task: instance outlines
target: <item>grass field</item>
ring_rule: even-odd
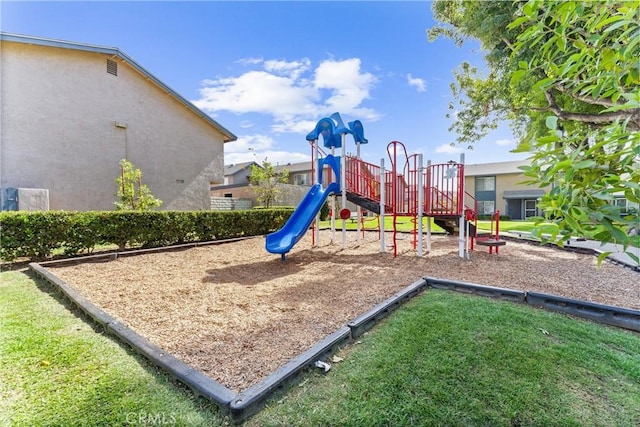
[[[164,419],[168,423],[175,419],[180,425],[199,426],[223,425],[217,407],[202,399],[195,399],[189,391],[171,381],[169,377],[110,337],[97,330],[62,298],[45,285],[34,280],[30,273],[19,271],[0,272],[0,426],[66,426],[85,425],[106,426],[154,424],[148,421]]]
[[[529,425],[640,426],[640,335],[506,302],[431,290],[404,306],[358,342],[338,354],[345,360],[334,364],[329,374],[308,373],[299,384],[274,399],[249,425],[349,426],[404,425]],[[17,426],[140,425],[220,426],[229,424],[215,406],[193,394],[109,336],[94,327],[59,295],[25,271],[0,272],[0,425]]]
[[[251,421],[251,426],[412,426],[419,425],[468,426],[640,426],[640,339],[638,335],[514,304],[447,292],[431,290],[409,303],[356,345],[338,354],[342,359],[328,375],[315,373],[292,391],[276,400],[264,411]]]
[[[535,225],[533,221],[500,221],[499,226],[500,232],[514,230],[528,232],[534,229]],[[414,227],[413,217],[401,216],[396,219],[397,227],[398,231],[405,232],[412,232]],[[378,221],[373,217],[367,217],[364,226],[365,230],[378,230]],[[393,230],[393,218],[387,215],[384,222],[385,230],[389,231]],[[491,229],[491,221],[478,221],[478,228],[487,231]],[[356,220],[346,220],[346,230],[356,230],[358,225]],[[444,230],[434,223],[431,217],[431,230],[435,233],[444,233]],[[320,228],[325,229],[330,228],[330,220],[320,222]],[[336,219],[336,229],[342,229],[342,220]],[[428,218],[423,218],[423,230],[426,230],[427,222]]]

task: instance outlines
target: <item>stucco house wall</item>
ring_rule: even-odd
[[[235,139],[234,135],[216,123],[152,76],[119,50],[40,39],[17,39],[4,34],[0,41],[0,79],[2,100],[1,107],[0,187],[49,189],[49,209],[80,210],[110,210],[114,208],[116,188],[115,179],[120,174],[119,160],[127,159],[143,172],[142,182],[148,186],[153,194],[164,202],[160,209],[167,210],[210,209],[210,182],[223,182],[223,143]],[[107,72],[107,59],[117,63],[117,76]]]
[[[513,219],[525,219],[525,201],[532,201],[545,194],[550,188],[539,188],[522,183],[527,180],[523,173],[518,167],[528,165],[528,161],[510,161],[508,162],[501,162],[481,164],[475,164],[465,165],[465,191],[473,196],[477,196],[476,185],[476,178],[481,177],[495,177],[495,210],[499,210],[503,214],[511,215]]]
[[[231,197],[236,198],[251,199],[254,205],[258,205],[256,197],[252,187],[246,183],[244,184],[235,184],[219,186],[212,186],[210,192],[211,197]]]

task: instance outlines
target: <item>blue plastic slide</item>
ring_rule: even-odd
[[[340,186],[338,182],[333,182],[323,189],[322,184],[317,183],[312,186],[291,216],[285,224],[283,228],[266,236],[266,250],[271,253],[278,254],[282,254],[283,261],[285,256],[307,231],[317,214],[320,210],[325,200],[329,195],[340,191]]]

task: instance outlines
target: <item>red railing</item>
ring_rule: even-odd
[[[369,163],[355,157],[347,156],[345,163],[345,176],[348,191],[355,193],[363,197],[379,202],[380,200],[380,174],[381,170],[380,166]]]
[[[464,182],[464,165],[457,163],[447,163],[431,165],[426,169],[425,178],[424,213],[429,216],[459,216],[463,214],[464,204],[464,199],[462,190]]]

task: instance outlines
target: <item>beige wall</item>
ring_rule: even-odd
[[[119,173],[119,160],[127,158],[143,171],[143,181],[155,196],[164,201],[161,209],[210,209],[209,182],[223,182],[223,135],[207,122],[139,73],[135,68],[118,59],[118,76],[106,73],[106,54],[4,41],[1,45],[0,79],[2,100],[1,109],[0,187],[38,188],[49,189],[50,209],[79,210],[111,210],[115,199],[115,179]],[[126,130],[116,127],[115,122],[126,123]]]
[[[310,187],[306,186],[300,186],[288,184],[279,184],[280,192],[278,199],[275,203],[276,206],[297,206],[309,190]],[[231,194],[233,198],[251,199],[253,203],[253,206],[260,206],[252,187],[248,185],[242,186],[234,186],[225,188],[215,187],[211,189],[210,193],[211,197],[225,197],[225,194]]]
[[[521,173],[515,173],[513,174],[505,174],[493,175],[496,179],[496,209],[503,213],[507,212],[506,200],[504,198],[504,192],[507,191],[528,190],[539,189],[522,183],[528,179]],[[465,191],[471,195],[475,195],[475,180],[476,176],[465,176]],[[493,176],[490,174],[480,176]],[[544,191],[550,191],[547,187]]]
[[[253,205],[256,206],[258,205],[253,189],[247,185],[243,185],[245,186],[240,186],[228,188],[212,188],[210,192],[211,197],[225,197],[225,194],[231,194],[233,198],[237,198],[250,199],[253,201]]]

